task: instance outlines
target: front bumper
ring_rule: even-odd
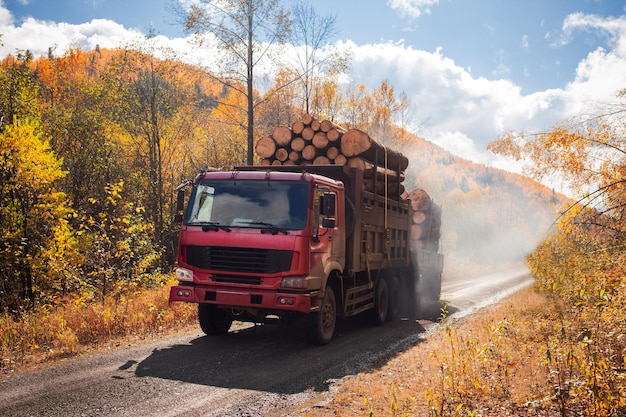
[[[177,301],[197,303],[208,303],[228,307],[241,308],[245,307],[263,309],[293,311],[307,313],[318,311],[320,307],[319,303],[315,303],[314,298],[317,293],[281,293],[274,291],[252,290],[240,288],[230,288],[203,286],[193,286],[177,285],[170,288],[169,302]]]

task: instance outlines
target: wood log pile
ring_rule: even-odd
[[[261,165],[347,165],[363,171],[366,190],[383,195],[387,185],[387,195],[398,196],[405,192],[404,181],[404,172],[408,166],[408,159],[400,153],[385,147],[365,133],[357,129],[345,129],[328,120],[319,120],[307,113],[289,126],[276,126],[271,134],[258,140],[254,149],[261,160]]]
[[[427,192],[422,189],[416,189],[408,192],[408,198],[410,201],[412,215],[410,237],[413,248],[425,249],[437,251],[441,234],[441,216],[442,212],[441,207],[434,202]]]

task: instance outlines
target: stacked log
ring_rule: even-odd
[[[378,194],[387,194],[398,196],[404,192],[404,172],[408,166],[408,159],[400,153],[385,147],[365,133],[357,129],[345,129],[328,120],[319,120],[309,114],[305,114],[301,119],[294,122],[289,126],[276,126],[270,135],[264,137],[257,141],[255,151],[261,159],[261,165],[347,165],[363,171],[367,189]]]
[[[408,192],[408,198],[410,202],[412,216],[411,219],[411,228],[410,237],[413,248],[426,249],[434,251],[438,250],[440,235],[441,237],[441,216],[442,212],[441,207],[434,202],[427,192],[422,189],[416,189]]]

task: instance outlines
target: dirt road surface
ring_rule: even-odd
[[[301,328],[274,326],[239,326],[224,337],[210,338],[198,333],[122,349],[106,354],[93,354],[55,363],[43,369],[15,374],[0,381],[0,416],[271,416],[290,415],[288,410],[329,401],[333,391],[339,389],[344,377],[375,369],[400,352],[418,344],[439,327],[435,321],[406,319],[374,327],[359,317],[339,322],[335,339],[328,345],[320,347],[309,345]],[[454,316],[471,314],[484,306],[504,298],[532,282],[528,270],[520,267],[474,279],[443,283],[443,299],[449,302],[449,310]]]

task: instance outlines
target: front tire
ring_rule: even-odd
[[[326,286],[325,292],[321,307],[319,312],[311,313],[310,321],[309,338],[311,342],[320,345],[328,344],[333,338],[337,317],[337,307],[334,292],[331,286]]]
[[[205,334],[210,336],[214,336],[227,334],[233,321],[226,311],[218,308],[215,305],[202,303],[198,305],[198,319],[200,327]]]

